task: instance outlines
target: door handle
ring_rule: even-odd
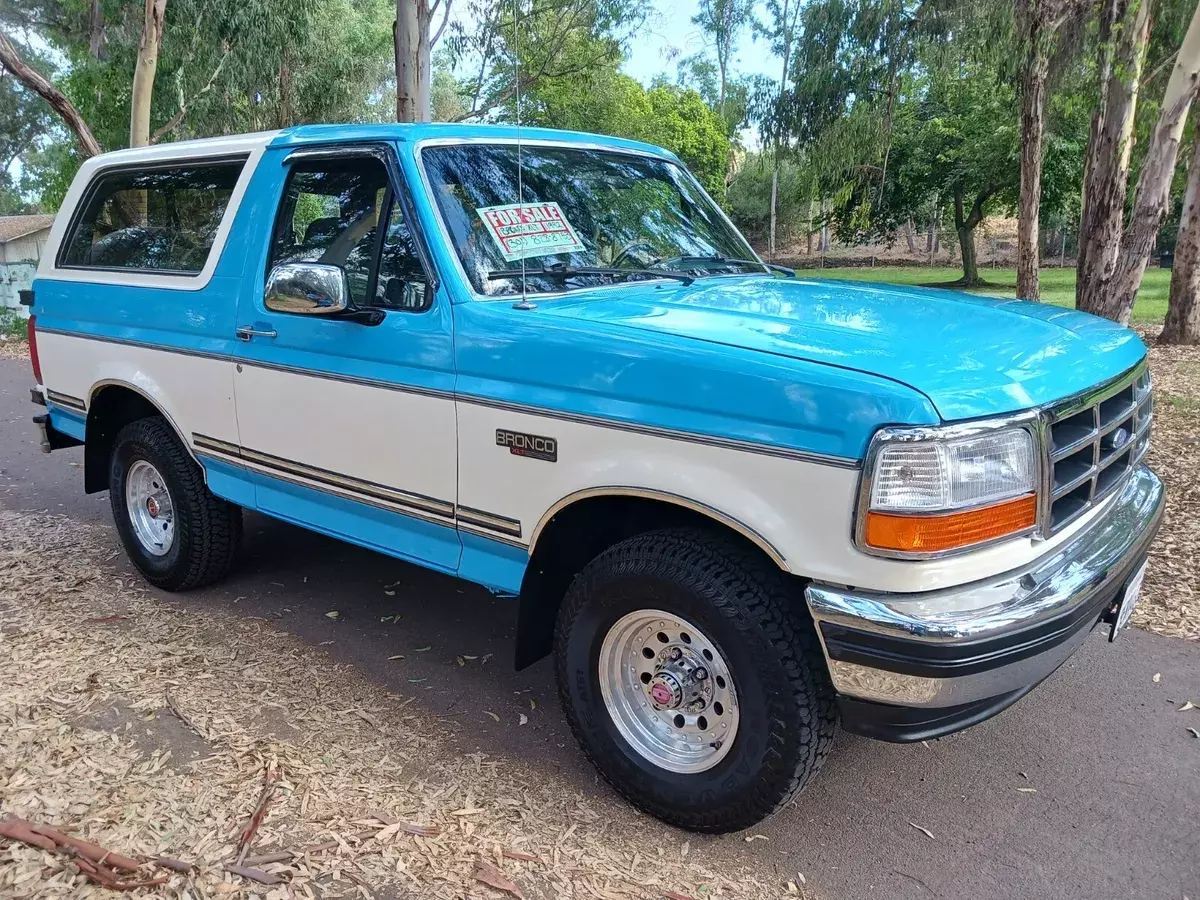
[[[273,329],[259,329],[252,326],[243,326],[236,329],[236,336],[243,341],[250,341],[252,337],[274,338],[277,337],[277,331]]]

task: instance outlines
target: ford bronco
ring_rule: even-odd
[[[518,666],[553,653],[563,708],[582,746],[609,783],[645,811],[686,828],[716,832],[747,828],[784,806],[821,767],[837,727],[889,741],[920,741],[965,728],[1005,709],[1056,669],[1096,627],[1115,637],[1137,601],[1148,548],[1161,518],[1163,485],[1145,465],[1153,409],[1145,346],[1131,330],[1069,309],[935,291],[814,281],[765,265],[674,155],[643,143],[571,133],[483,126],[318,126],[113,152],[86,161],[68,191],[27,301],[44,450],[83,444],[85,491],[107,491],[126,552],[151,584],[177,592],[216,581],[232,568],[246,508],[475,582],[516,599]]]

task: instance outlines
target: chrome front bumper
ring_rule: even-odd
[[[848,729],[890,740],[917,740],[964,728],[1005,708],[1050,674],[1071,655],[1123,594],[1125,584],[1144,558],[1162,519],[1164,485],[1147,467],[1139,466],[1096,518],[1066,544],[1024,568],[978,582],[921,594],[893,594],[855,591],[812,582],[805,591]]]

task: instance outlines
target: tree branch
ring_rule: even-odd
[[[449,22],[452,0],[446,0],[442,23],[441,24],[430,39],[429,44],[431,50],[436,46]],[[436,3],[433,9],[436,10]]]
[[[150,138],[150,143],[155,144],[164,136],[174,131],[184,120],[191,106],[200,98],[209,92],[214,86],[220,75],[231,52],[231,45],[225,41],[223,48],[223,54],[207,82],[197,93],[185,101],[181,95],[179,111],[166,123],[154,132]]]
[[[75,106],[41,74],[24,62],[16,48],[4,33],[0,31],[0,63],[26,87],[42,97],[64,121],[76,138],[84,159],[100,154],[102,150],[86,122]]]

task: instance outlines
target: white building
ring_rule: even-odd
[[[19,306],[19,290],[30,288],[54,219],[53,215],[0,216],[0,308],[25,309]]]

